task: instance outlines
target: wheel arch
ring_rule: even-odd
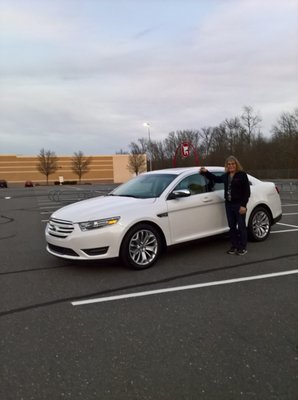
[[[259,203],[252,208],[247,220],[247,226],[248,226],[250,219],[254,211],[258,208],[263,208],[267,210],[265,211],[268,211],[270,217],[270,221],[272,225],[273,219],[273,217],[272,212],[270,208],[267,204],[263,203]]]
[[[273,218],[271,210],[266,204],[260,203],[253,208],[249,216],[247,226],[248,239],[251,241],[256,242],[260,242],[264,240],[269,236],[273,220]],[[268,226],[265,224],[259,225],[255,231],[253,227],[253,222],[254,216],[259,212],[263,212],[267,214],[268,222]],[[266,235],[258,235],[259,232],[263,233],[264,231]]]
[[[164,251],[167,247],[167,245],[165,235],[163,231],[160,226],[152,221],[148,220],[142,220],[140,221],[139,221],[130,226],[123,236],[121,242],[119,249],[119,254],[121,254],[122,247],[126,236],[137,226],[139,225],[146,224],[156,229],[160,235],[162,246],[162,250]]]

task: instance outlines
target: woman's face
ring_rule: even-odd
[[[230,173],[235,173],[236,171],[236,162],[232,160],[229,160],[227,163],[227,171]]]

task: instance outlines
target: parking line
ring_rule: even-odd
[[[280,225],[294,228],[298,229],[298,226],[296,225],[287,224],[283,223],[277,223],[277,225]]]
[[[276,231],[271,231],[270,234],[283,233],[287,233],[294,232],[298,231],[298,228],[294,229],[287,229]]]
[[[294,215],[298,215],[298,213],[285,213],[281,214],[284,216],[288,216],[291,215],[289,216]]]
[[[70,302],[74,306],[87,305],[96,303],[127,299],[130,298],[142,297],[152,295],[173,292],[195,289],[205,287],[216,286],[236,283],[255,280],[265,279],[288,275],[297,274],[298,273],[298,269],[294,270],[284,271],[276,273],[266,274],[246,277],[233,279],[196,284],[186,286],[182,286],[162,289],[153,290],[113,296],[92,299],[86,300],[76,301]]]

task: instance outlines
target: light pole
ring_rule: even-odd
[[[148,131],[148,137],[149,141],[148,141],[149,157],[149,170],[152,171],[152,161],[151,144],[150,128],[150,124],[147,122],[146,122],[142,125],[146,127],[147,127]]]

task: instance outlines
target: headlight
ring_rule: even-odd
[[[113,225],[117,223],[119,221],[120,217],[118,215],[117,217],[113,217],[104,219],[97,220],[84,222],[79,223],[79,226],[82,231],[87,231],[100,228],[107,226]]]

